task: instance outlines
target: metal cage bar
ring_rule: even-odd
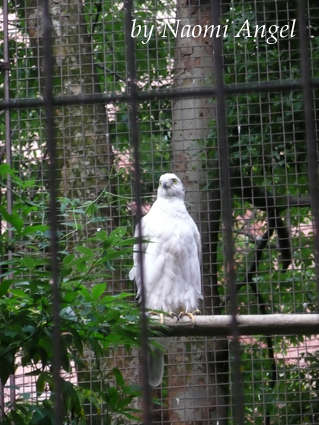
[[[55,419],[57,424],[63,424],[63,418],[62,390],[61,379],[61,338],[60,315],[60,283],[58,253],[59,248],[58,241],[58,218],[57,205],[56,182],[56,148],[54,132],[54,118],[53,95],[53,57],[51,37],[51,25],[49,1],[45,0],[43,3],[43,9],[45,56],[44,60],[45,72],[45,99],[44,97],[46,120],[46,131],[47,147],[49,162],[49,168],[50,218],[51,240],[50,254],[51,258],[52,276],[52,301],[53,333],[54,377],[55,398],[54,402],[55,412]]]
[[[141,177],[139,147],[139,127],[138,123],[139,119],[138,110],[137,89],[136,66],[135,45],[134,40],[131,36],[132,31],[133,11],[133,0],[126,0],[124,5],[125,9],[125,35],[127,59],[128,72],[127,91],[129,95],[128,101],[130,110],[129,117],[129,124],[131,143],[133,147],[134,157],[134,166],[135,173],[134,184],[136,204],[137,231],[139,259],[141,278],[141,330],[142,348],[143,370],[143,386],[144,408],[144,421],[148,424],[152,424],[150,387],[149,382],[149,373],[147,363],[149,349],[147,344],[149,334],[147,322],[145,300],[144,276],[143,249],[142,245],[143,241],[143,237],[141,221],[142,217],[142,196],[140,184]]]
[[[136,217],[139,224],[142,216],[142,194],[140,184],[141,177],[139,112],[140,102],[182,99],[213,96],[217,104],[217,128],[219,155],[222,179],[222,197],[221,201],[224,224],[224,238],[227,272],[227,282],[229,289],[231,309],[231,316],[219,320],[213,335],[232,335],[234,350],[234,385],[237,402],[236,409],[237,424],[244,424],[242,381],[240,351],[240,335],[243,327],[245,335],[272,334],[271,326],[282,332],[304,335],[308,329],[311,334],[318,329],[317,315],[312,315],[310,322],[306,315],[295,316],[291,321],[274,314],[267,315],[266,324],[259,321],[249,322],[250,317],[243,318],[237,315],[237,296],[233,242],[233,221],[231,199],[231,180],[229,166],[229,147],[228,142],[226,104],[229,95],[285,93],[294,90],[303,93],[309,172],[310,199],[313,220],[318,306],[319,302],[319,221],[318,164],[313,103],[313,90],[319,87],[318,79],[311,77],[309,73],[310,67],[309,44],[306,18],[306,3],[302,0],[297,0],[300,29],[300,44],[301,62],[303,78],[299,79],[250,83],[226,84],[223,71],[222,42],[221,38],[215,38],[214,49],[214,65],[215,86],[202,89],[181,90],[177,89],[168,90],[164,89],[140,91],[137,84],[136,71],[137,56],[135,43],[131,36],[134,7],[134,2],[130,0],[125,1],[125,35],[127,62],[127,89],[125,93],[95,94],[53,97],[53,70],[50,9],[49,0],[44,0],[43,7],[45,53],[45,98],[11,100],[9,96],[9,70],[5,67],[5,98],[0,103],[0,110],[5,110],[6,139],[7,143],[6,156],[7,163],[11,164],[10,125],[10,111],[18,109],[36,107],[45,109],[46,121],[46,135],[49,164],[50,214],[51,238],[51,254],[54,332],[53,336],[55,377],[55,412],[57,424],[63,424],[62,407],[60,341],[60,310],[58,245],[58,225],[56,201],[56,145],[54,135],[54,107],[62,106],[97,104],[125,103],[129,104],[129,133],[134,151],[133,167],[135,176],[135,185]],[[147,358],[148,348],[148,333],[142,284],[141,332],[144,365],[143,382],[145,410],[144,415],[145,424],[152,424],[151,396],[148,380]],[[172,335],[209,335],[210,326],[209,317],[201,316],[190,331],[189,323],[172,324],[169,319],[166,322]],[[219,22],[221,5],[219,1],[211,0],[212,15],[216,26]],[[8,40],[5,40],[4,64],[9,63]],[[142,227],[138,224],[139,244],[140,253],[142,250]],[[7,189],[8,199],[11,195],[11,181],[8,177]],[[4,0],[4,16],[8,15],[8,2]],[[246,196],[254,199],[253,187],[251,193]],[[263,239],[269,242],[269,231]],[[13,198],[8,200],[8,213]],[[4,34],[8,31],[4,19]],[[140,254],[141,270],[143,270],[142,258]],[[201,321],[203,326],[200,331]]]

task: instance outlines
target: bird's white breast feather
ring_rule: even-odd
[[[171,198],[167,199],[158,198],[147,215],[142,218],[142,228],[143,238],[150,242],[143,244],[144,278],[146,301],[146,307],[150,309],[177,313],[181,311],[194,311],[198,306],[198,300],[202,299],[201,292],[200,263],[200,237],[197,227],[187,211],[183,199]],[[134,266],[130,273],[130,278],[135,279],[139,294],[141,284],[138,253],[134,252]],[[134,251],[138,251],[138,246],[135,246]]]

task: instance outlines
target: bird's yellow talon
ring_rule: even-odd
[[[187,312],[183,312],[185,311],[180,312],[178,316],[178,320],[183,317],[186,316],[187,316],[191,319],[193,326],[195,322],[195,318],[194,315],[200,314],[200,311],[197,309],[192,312],[193,313]]]

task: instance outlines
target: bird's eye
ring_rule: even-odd
[[[163,185],[162,184],[160,180],[159,182],[159,186]]]
[[[177,179],[174,179],[172,180],[174,184],[177,184]]]

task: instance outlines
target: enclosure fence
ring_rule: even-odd
[[[2,1],[1,121],[1,163],[11,166],[1,170],[1,293],[3,304],[22,295],[24,277],[36,270],[38,258],[50,258],[48,283],[52,296],[49,307],[52,312],[52,366],[27,370],[28,356],[20,352],[44,324],[27,334],[18,348],[9,334],[0,345],[0,368],[9,370],[7,381],[1,381],[1,420],[19,424],[16,403],[36,404],[43,400],[45,382],[54,401],[52,424],[79,423],[80,419],[66,413],[65,380],[95,393],[108,394],[98,408],[89,397],[78,402],[86,404],[84,423],[150,423],[240,424],[251,423],[277,424],[319,423],[319,342],[319,230],[318,152],[319,8],[315,1],[279,1],[268,4],[263,1],[194,1],[182,0],[162,2],[50,0]],[[133,251],[112,232],[120,227],[132,239],[134,226],[151,207],[160,174],[170,171],[176,173],[186,185],[186,204],[202,235],[202,314],[192,321],[165,317],[163,325],[148,320],[143,296],[138,320],[140,344],[139,353],[117,348],[126,341],[114,341],[114,351],[107,349],[97,367],[94,361],[95,355],[84,354],[86,366],[73,363],[69,378],[65,379],[65,321],[67,317],[64,282],[72,281],[70,269],[73,263],[83,273],[77,256],[88,255],[97,240],[93,233],[105,229],[110,238],[102,250],[108,275],[95,283],[107,285],[104,292],[111,295],[136,292],[127,279]],[[159,389],[150,389],[146,366],[151,332],[182,338],[172,343],[167,354],[164,381]],[[107,373],[120,369],[126,382],[140,384],[141,397],[133,403],[133,388],[121,406],[131,403],[136,410],[123,420],[120,402],[115,406],[108,391],[112,380]],[[46,414],[30,410],[33,423],[42,423]],[[104,370],[109,384],[102,386],[94,368]],[[2,332],[13,318],[1,310]],[[9,368],[11,348],[16,366],[15,373]],[[29,360],[33,365],[45,359],[41,354]],[[45,223],[48,217],[49,230],[31,227]],[[15,217],[27,208],[23,224]],[[128,391],[120,377],[114,385]],[[83,310],[89,296],[82,288]],[[142,229],[138,226],[140,251],[143,243]],[[14,270],[18,259],[25,269]],[[22,260],[24,253],[30,253],[32,260]],[[32,244],[42,247],[32,255]],[[89,281],[88,288],[93,294],[94,282]],[[33,376],[44,384],[30,383]],[[52,381],[43,372],[53,371]],[[83,330],[90,320],[88,315],[83,322]],[[28,375],[29,383],[18,383]],[[94,269],[86,268],[86,278]],[[48,216],[39,212],[39,204]]]

